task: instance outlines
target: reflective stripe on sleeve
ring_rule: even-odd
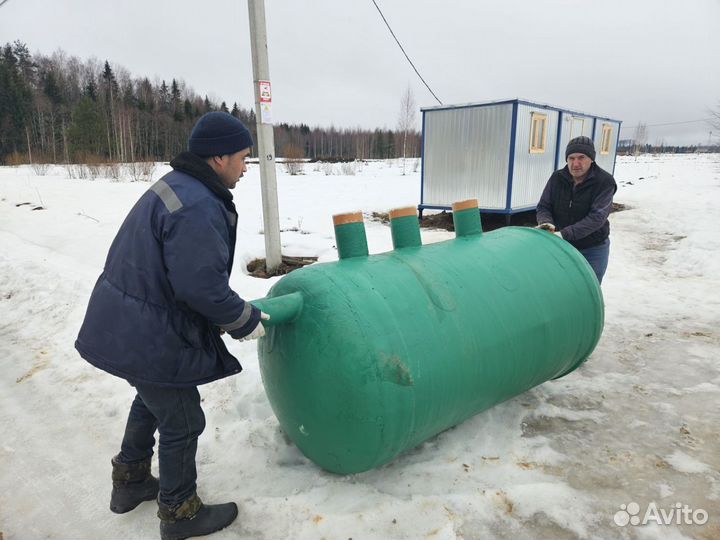
[[[182,208],[182,203],[169,185],[162,179],[159,179],[154,185],[150,187],[150,190],[156,193],[159,197],[169,212],[172,213]]]
[[[245,306],[239,318],[232,322],[219,327],[226,332],[231,332],[244,326],[250,319],[252,315],[252,306],[249,302],[245,302]]]

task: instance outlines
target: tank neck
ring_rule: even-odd
[[[462,237],[482,234],[482,229],[480,216],[477,199],[471,199],[469,200],[457,202],[452,205],[454,228],[455,226],[456,237]]]
[[[336,243],[340,260],[350,258],[368,256],[368,247],[366,234],[363,220],[363,216],[361,212],[353,212],[349,213],[333,215]]]
[[[421,239],[417,211],[414,207],[406,207],[391,210],[389,214],[393,246],[396,250],[408,247],[417,247],[421,245]]]

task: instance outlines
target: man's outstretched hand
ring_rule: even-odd
[[[260,316],[260,321],[253,331],[249,334],[240,339],[239,341],[248,341],[252,340],[257,339],[264,336],[266,332],[265,331],[262,321],[271,319],[269,315],[261,311]]]

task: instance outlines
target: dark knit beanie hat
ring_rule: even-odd
[[[594,161],[596,154],[593,142],[588,136],[579,136],[571,140],[567,146],[565,156],[567,161],[568,156],[574,153],[580,153],[584,154]]]
[[[253,146],[253,140],[247,127],[239,120],[230,114],[223,112],[209,112],[202,116],[195,125],[191,133],[188,143],[188,151],[201,157],[220,156],[237,152]]]

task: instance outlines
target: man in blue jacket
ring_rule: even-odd
[[[199,119],[190,136],[188,148],[170,163],[174,170],[159,180],[139,199],[126,218],[112,244],[103,271],[92,293],[84,321],[75,345],[81,356],[93,365],[130,382],[137,393],[130,410],[120,453],[112,459],[112,489],[110,509],[118,514],[130,511],[143,501],[158,498],[161,539],[172,540],[207,534],[228,526],[238,516],[236,503],[204,505],[196,493],[196,443],[206,424],[196,386],[241,372],[239,361],[228,352],[220,335],[224,332],[237,339],[253,339],[265,334],[260,320],[270,318],[235,293],[229,285],[236,240],[237,215],[231,191],[247,169],[245,160],[253,143],[248,128],[228,113],[210,112]],[[159,434],[159,481],[149,473],[156,429]]]
[[[570,243],[586,258],[601,283],[608,264],[610,242],[608,217],[611,210],[613,197],[617,189],[616,183],[612,175],[600,168],[594,161],[596,153],[592,140],[584,135],[571,140],[566,149],[566,167],[553,173],[545,187],[537,207],[537,216],[538,227],[554,233]]]

